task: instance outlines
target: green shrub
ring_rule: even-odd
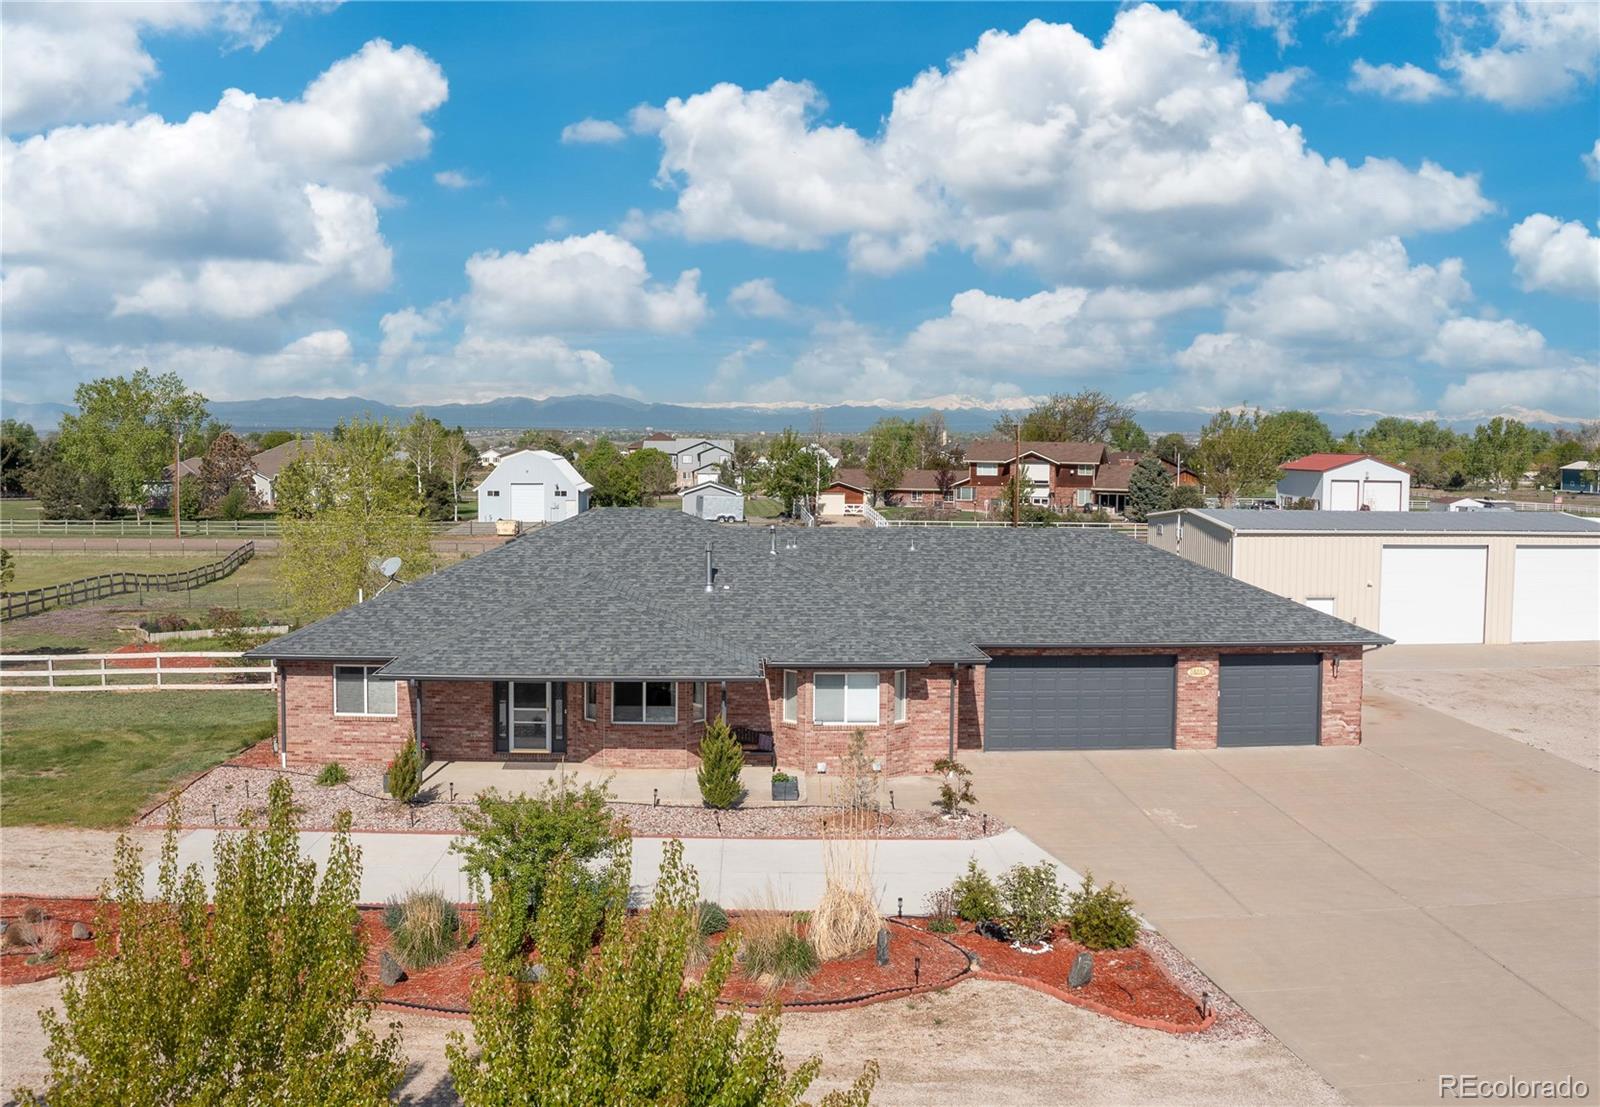
[[[460,923],[458,908],[435,890],[412,890],[402,899],[391,899],[385,908],[384,921],[390,933],[392,946],[403,966],[409,970],[421,970],[441,962],[456,949]]]
[[[774,783],[783,783],[792,781],[796,779],[792,775],[780,770],[772,772],[771,781]]]
[[[699,934],[703,937],[726,931],[729,925],[729,919],[724,909],[718,904],[712,901],[702,901],[698,908],[698,924]]]
[[[950,918],[935,918],[930,921],[928,928],[931,932],[943,934],[948,934],[957,932],[958,928],[954,920]]]
[[[991,878],[979,867],[975,859],[970,859],[966,873],[955,881],[950,890],[954,899],[955,913],[966,922],[977,923],[998,917],[1001,912],[999,892]]]
[[[1092,949],[1125,948],[1134,945],[1138,937],[1140,926],[1133,909],[1133,902],[1123,889],[1112,883],[1096,889],[1091,873],[1086,873],[1079,889],[1070,893],[1067,900],[1066,917],[1072,938],[1077,942]]]
[[[414,738],[408,737],[396,757],[389,762],[386,771],[386,780],[389,793],[400,803],[411,803],[420,791],[423,766],[419,745]]]
[[[738,954],[745,974],[750,977],[769,977],[780,984],[803,979],[816,971],[821,963],[815,948],[800,932],[795,918],[780,912],[767,911],[741,917],[738,930],[740,941]]]
[[[242,520],[249,514],[249,500],[244,488],[236,485],[225,494],[217,505],[216,512],[222,519],[231,521]]]
[[[925,902],[926,910],[929,917],[929,930],[938,933],[954,933],[957,929],[954,919],[957,913],[956,906],[956,898],[952,887],[936,890],[927,896]]]
[[[699,747],[701,764],[697,774],[697,780],[704,804],[711,808],[725,809],[733,807],[744,796],[739,776],[743,765],[743,750],[726,723],[719,718],[709,722]]]
[[[944,757],[934,763],[933,770],[943,776],[937,805],[946,817],[960,816],[964,807],[976,804],[977,799],[970,780],[971,773],[963,764]]]
[[[337,762],[329,762],[322,767],[315,779],[316,784],[325,787],[330,787],[345,783],[349,780],[349,774],[343,765]]]
[[[209,608],[207,621],[211,629],[219,631],[231,631],[238,630],[242,625],[242,615],[239,610],[218,606]]]
[[[626,831],[616,827],[607,803],[610,797],[603,783],[575,788],[564,782],[549,782],[537,796],[503,796],[492,788],[477,795],[474,808],[461,814],[462,833],[451,849],[463,856],[462,869],[473,891],[481,899],[492,889],[495,900],[503,900],[508,922],[496,928],[484,923],[486,967],[493,958],[514,959],[533,937],[539,914],[548,893],[553,863],[564,856],[575,863],[562,869],[586,885],[567,890],[574,899],[594,890],[586,862],[613,857],[627,840]]]
[[[1004,922],[1015,942],[1032,945],[1047,941],[1063,913],[1063,897],[1055,866],[1046,860],[1032,866],[1016,864],[1001,877],[1000,889],[1004,904]]]

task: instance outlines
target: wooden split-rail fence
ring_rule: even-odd
[[[120,595],[150,591],[184,591],[217,581],[229,575],[254,556],[255,542],[246,542],[218,561],[187,570],[164,573],[113,572],[0,596],[0,621],[40,613],[53,608],[73,605]]]

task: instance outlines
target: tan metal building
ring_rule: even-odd
[[[1387,636],[1399,643],[1500,643],[1550,641],[1600,641],[1600,521],[1554,512],[1344,512],[1221,510],[1155,512],[1149,519],[1148,542],[1153,546]]]

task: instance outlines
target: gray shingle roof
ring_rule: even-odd
[[[765,665],[913,667],[933,662],[984,662],[984,646],[1076,647],[1378,644],[1388,639],[1124,537],[1094,530],[982,528],[780,528],[776,556],[765,528],[729,528],[660,509],[598,509],[537,531],[264,645],[250,655],[286,659],[392,658],[385,674],[402,677],[755,679]],[[715,591],[705,592],[704,563],[707,542],[713,549]]]
[[[1192,509],[1191,513],[1242,532],[1409,533],[1539,534],[1562,533],[1600,533],[1600,521],[1552,511],[1321,511],[1222,509]]]

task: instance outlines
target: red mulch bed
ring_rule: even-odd
[[[971,923],[957,922],[958,932],[945,936],[977,957],[976,971],[999,978],[1037,981],[1066,994],[1069,1000],[1080,1000],[1119,1016],[1199,1030],[1210,1024],[1202,1015],[1199,1002],[1180,989],[1148,951],[1139,946],[1126,949],[1091,951],[1095,968],[1090,983],[1079,989],[1068,989],[1067,980],[1072,963],[1086,948],[1070,940],[1064,931],[1054,934],[1050,953],[1026,954],[1004,943],[978,934]],[[910,924],[925,929],[928,920],[912,920]]]
[[[767,982],[744,977],[735,969],[724,989],[721,1002],[730,1007],[757,1009],[774,999],[790,1010],[851,1007],[950,986],[974,975],[1012,981],[1125,1021],[1173,1032],[1206,1029],[1216,1016],[1202,1017],[1198,1002],[1181,989],[1144,947],[1093,952],[1095,969],[1091,983],[1080,989],[1068,989],[1066,982],[1072,961],[1084,948],[1058,933],[1048,954],[1027,955],[976,933],[971,924],[959,923],[956,934],[932,934],[923,918],[890,921],[889,965],[879,967],[873,950],[824,964],[811,977],[773,990]],[[466,1013],[473,984],[482,977],[482,949],[474,940],[481,921],[476,907],[461,907],[463,946],[438,965],[408,974],[407,979],[387,989],[378,985],[380,954],[390,945],[381,907],[362,907],[359,924],[367,943],[366,976],[381,1002],[448,1013]],[[32,982],[85,967],[97,953],[94,941],[68,938],[73,921],[95,927],[96,902],[92,899],[0,896],[0,918],[15,919],[28,904],[42,907],[63,935],[57,954],[50,962],[28,966],[26,952],[6,952],[0,959],[0,986]],[[969,973],[968,952],[977,959]]]
[[[162,668],[204,668],[215,667],[232,661],[223,658],[163,657]],[[153,642],[149,643],[130,643],[117,648],[111,652],[118,654],[148,654],[163,653],[163,643]],[[116,661],[107,661],[108,667],[148,667],[151,663],[142,659],[130,659],[126,664]]]
[[[722,1000],[726,1005],[758,1008],[775,997],[785,1007],[804,1008],[860,1005],[866,1002],[948,986],[967,973],[967,956],[936,936],[911,927],[890,923],[889,964],[880,967],[876,962],[876,951],[872,948],[850,957],[823,963],[811,977],[773,989],[766,982],[743,976],[736,968],[722,991]],[[737,913],[731,917],[736,930],[738,918]],[[712,941],[715,946],[723,936],[718,934]]]
[[[230,765],[254,768],[277,769],[279,765],[279,756],[273,749],[273,739],[268,738],[250,746],[224,763]]]
[[[70,937],[73,922],[82,922],[95,934],[97,901],[83,898],[55,898],[13,895],[0,897],[0,917],[12,924],[27,906],[37,906],[45,911],[47,919],[35,928],[55,930],[60,939],[55,956],[48,961],[31,965],[27,963],[32,951],[27,947],[5,947],[0,954],[0,986],[35,982],[52,977],[64,971],[80,971],[94,958],[96,951],[94,938],[75,940]]]

